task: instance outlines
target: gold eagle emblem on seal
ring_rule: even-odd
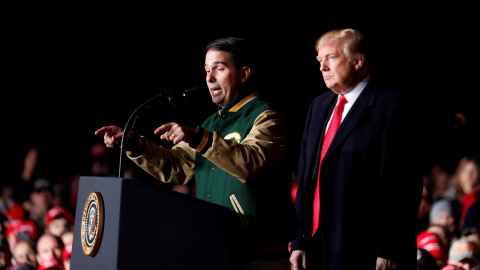
[[[82,218],[81,235],[81,239],[82,247],[84,254],[90,256],[94,256],[98,250],[101,240],[103,229],[104,215],[104,211],[103,200],[102,195],[98,192],[91,192],[88,197],[84,206]]]

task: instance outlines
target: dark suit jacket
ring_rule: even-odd
[[[395,261],[406,269],[416,269],[416,216],[421,197],[422,187],[422,177],[417,160],[418,154],[414,143],[415,109],[404,102],[397,92],[375,86],[373,76],[342,122],[322,162],[320,185],[320,196],[321,204],[319,234],[314,243],[311,236],[313,197],[316,185],[320,150],[326,124],[335,106],[337,95],[331,91],[319,95],[312,101],[308,112],[300,149],[296,206],[300,226],[297,236],[292,243],[292,249],[305,250],[307,255],[307,270],[309,262],[320,261],[324,269],[374,269],[377,256]],[[320,251],[309,253],[309,247],[313,245],[320,247]]]

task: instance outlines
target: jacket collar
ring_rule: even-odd
[[[259,92],[252,89],[247,89],[247,90],[243,92],[231,102],[224,108],[219,107],[218,111],[219,115],[226,112],[235,112],[237,111],[245,105],[256,98],[260,94]]]

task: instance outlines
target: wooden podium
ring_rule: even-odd
[[[71,263],[71,270],[150,269],[230,269],[232,264],[232,243],[224,228],[228,228],[231,214],[227,208],[167,189],[158,187],[132,179],[113,177],[102,177],[84,176],[80,178],[75,217],[74,234]]]

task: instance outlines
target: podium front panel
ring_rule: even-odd
[[[75,217],[74,234],[71,264],[71,270],[97,269],[230,269],[231,259],[231,244],[225,230],[228,226],[228,209],[196,198],[167,189],[158,187],[131,179],[115,177],[104,177],[82,176],[80,178]],[[82,244],[82,230],[86,229],[85,221],[82,227],[82,220],[86,219],[87,200],[92,193],[98,194],[102,201],[103,209],[103,220],[98,220],[102,226],[101,235],[96,234],[95,243],[97,247],[96,251],[89,255],[85,254],[85,238]]]

